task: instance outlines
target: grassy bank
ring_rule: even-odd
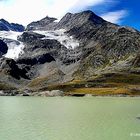
[[[132,95],[130,96],[140,95],[140,76],[139,74],[123,73],[107,73],[109,74],[105,74],[98,76],[94,77],[96,78],[92,78],[89,80],[74,80],[66,83],[54,85],[47,85],[40,88],[39,90],[43,91],[48,90],[60,90],[64,91],[66,95],[79,94],[88,94],[105,96],[106,95]],[[39,80],[34,82],[35,83],[37,83],[37,85],[35,84],[33,85],[32,83],[32,88],[36,87],[38,84],[42,86],[42,82],[40,78]],[[43,78],[43,82],[44,84],[44,80]]]

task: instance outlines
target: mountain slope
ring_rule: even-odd
[[[100,70],[104,70],[108,68],[113,70],[115,68],[119,70],[123,70],[126,66],[125,62],[127,62],[127,58],[130,62],[129,58],[133,60],[135,56],[136,58],[138,51],[139,53],[140,45],[140,33],[137,31],[131,28],[125,27],[121,27],[117,25],[108,22],[99,17],[92,12],[90,11],[84,11],[84,12],[73,14],[69,13],[64,16],[53,28],[56,30],[62,29],[66,29],[65,34],[74,38],[79,42],[79,47],[75,47],[77,48],[70,50],[72,51],[66,50],[69,52],[73,52],[76,56],[76,52],[81,54],[79,60],[80,58],[80,65],[78,71],[82,76],[86,76],[93,75]],[[125,63],[121,65],[123,66],[118,67],[119,61],[120,62]],[[131,64],[129,62],[128,67],[128,71],[131,67]],[[55,34],[54,30],[52,32]]]
[[[140,72],[140,32],[134,29],[127,27],[122,27],[111,23],[104,20],[95,14],[91,11],[85,11],[83,12],[74,14],[70,13],[66,14],[59,22],[55,22],[56,19],[47,17],[39,21],[31,23],[27,27],[26,31],[22,35],[18,37],[18,41],[22,42],[24,46],[23,53],[18,58],[15,62],[19,69],[24,69],[24,76],[26,75],[26,77],[22,77],[16,81],[16,85],[20,86],[20,80],[22,79],[21,83],[22,87],[26,82],[26,86],[23,88],[28,88],[34,90],[47,90],[58,89],[62,90],[66,92],[88,92],[88,90],[94,93],[96,88],[102,87],[102,89],[97,90],[97,94],[103,90],[107,87],[109,88],[106,92],[121,94],[126,93],[130,94],[137,90],[136,94],[140,92],[138,89],[140,82],[138,79]],[[115,88],[119,88],[116,93]],[[112,82],[109,77],[112,77]],[[115,76],[118,75],[119,79]],[[125,88],[128,86],[129,89]],[[128,78],[125,76],[128,75]],[[132,80],[132,82],[128,81]]]

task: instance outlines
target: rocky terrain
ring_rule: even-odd
[[[23,92],[33,95],[37,94],[39,91],[44,93],[43,95],[49,96],[51,91],[60,91],[65,95],[81,95],[85,94],[100,95],[129,95],[133,96],[140,95],[140,32],[130,27],[124,27],[108,22],[96,15],[91,11],[84,11],[84,12],[73,14],[68,12],[59,22],[54,18],[46,17],[39,21],[30,23],[22,34],[17,34],[15,39],[11,38],[10,42],[20,45],[12,45],[20,48],[17,57],[7,58],[8,57],[6,48],[10,46],[8,41],[9,33],[6,38],[1,35],[0,50],[1,54],[0,65],[0,89],[6,92],[16,91],[16,95]],[[11,53],[13,52],[13,48]]]

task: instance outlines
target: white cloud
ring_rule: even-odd
[[[11,22],[15,22],[25,24],[27,24],[35,20],[38,20],[46,16],[46,15],[51,16],[58,18],[62,17],[65,13],[70,12],[77,12],[85,9],[90,6],[93,6],[104,3],[105,2],[110,0],[2,0],[4,1],[0,1],[0,18],[3,18]]]
[[[105,2],[105,1],[109,1],[107,0],[48,0],[47,5],[47,9],[48,15],[57,17],[58,18],[62,17],[66,12],[77,12],[85,9],[90,6],[94,6]]]
[[[88,9],[88,7],[100,5],[98,4],[105,4],[108,2],[112,5],[114,2],[114,0],[0,0],[0,18],[3,18],[9,21],[10,22],[14,22],[21,23],[25,25],[33,21],[39,20],[42,18],[43,18],[48,15],[49,16],[59,18],[59,19],[63,16],[68,12],[78,12],[82,10]],[[120,23],[122,18],[125,16],[126,16],[127,12],[124,10],[119,10],[121,11],[109,12],[102,15],[101,16],[106,20],[115,23]]]
[[[102,18],[110,22],[115,23],[119,23],[117,24],[121,23],[122,19],[127,16],[127,11],[125,10],[118,10],[120,11],[109,12],[102,15],[101,16]]]

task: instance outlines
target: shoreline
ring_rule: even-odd
[[[80,93],[66,93],[62,91],[58,90],[46,91],[30,92],[24,91],[23,92],[14,90],[8,91],[4,91],[0,90],[0,96],[21,96],[36,97],[140,97],[140,94],[126,94],[128,93],[124,94],[107,94],[101,95],[103,94],[98,95],[100,94],[96,94]]]

